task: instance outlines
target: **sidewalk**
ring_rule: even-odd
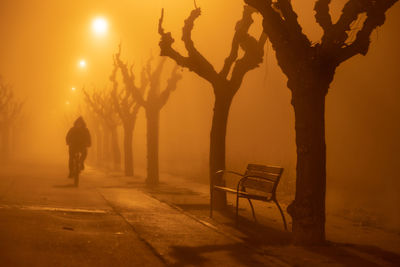
[[[290,233],[283,230],[281,219],[276,207],[267,203],[256,203],[255,207],[258,223],[253,222],[247,203],[243,201],[240,211],[240,223],[235,225],[233,209],[223,213],[216,212],[213,219],[209,219],[209,209],[208,186],[174,176],[162,174],[160,178],[161,182],[157,188],[147,188],[144,183],[144,176],[139,175],[133,178],[126,177],[116,174],[108,174],[108,178],[114,182],[118,181],[119,186],[104,186],[96,189],[113,208],[119,214],[131,225],[133,230],[164,260],[167,265],[178,266],[319,266],[374,266],[378,265],[389,266],[396,266],[400,265],[399,246],[399,236],[393,236],[387,233],[382,237],[378,229],[357,229],[353,225],[343,225],[344,220],[334,222],[342,225],[327,226],[327,233],[331,227],[337,229],[331,233],[336,237],[335,231],[342,232],[337,239],[332,238],[328,235],[328,239],[333,241],[332,245],[321,247],[295,247],[290,244]],[[385,238],[390,237],[387,245],[390,249],[374,246],[375,239],[365,243],[349,244],[349,240],[340,240],[361,233],[368,236]]]

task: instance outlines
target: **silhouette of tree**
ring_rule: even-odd
[[[13,92],[11,85],[4,82],[0,79],[0,123],[1,145],[1,155],[3,160],[7,160],[10,155],[10,150],[12,139],[12,132],[13,124],[16,122],[17,118],[21,113],[23,105],[23,102],[16,99]]]
[[[116,111],[121,119],[124,130],[124,163],[125,175],[130,176],[134,176],[133,159],[132,140],[138,112],[141,106],[138,101],[133,92],[133,89],[137,91],[139,95],[142,95],[148,83],[148,81],[143,68],[141,78],[141,86],[137,87],[135,84],[135,76],[133,72],[133,63],[129,69],[126,65],[120,61],[121,46],[120,44],[118,52],[114,56],[114,67],[110,79],[112,81],[113,85],[112,95]],[[124,78],[130,81],[128,85],[125,82],[122,90],[118,90],[117,71],[122,64],[125,69]],[[134,89],[130,88],[134,86]]]
[[[166,58],[161,58],[154,72],[152,71],[151,64],[151,58],[148,62],[142,73],[142,87],[140,88],[136,87],[132,78],[132,71],[129,71],[127,66],[120,58],[119,52],[115,57],[115,61],[116,61],[121,70],[126,88],[129,88],[138,103],[145,108],[147,132],[147,176],[146,183],[149,185],[157,185],[159,181],[159,121],[160,111],[166,104],[172,91],[176,89],[178,81],[183,77],[178,72],[178,66],[175,66],[168,81],[165,89],[161,92],[161,76]],[[144,90],[148,84],[143,84],[144,76],[146,76],[149,83],[149,88],[146,99],[144,99]]]
[[[348,0],[344,6],[341,15],[335,24],[332,20],[329,11],[330,0],[316,0],[314,8],[316,22],[322,27],[323,33],[320,43],[312,43],[303,32],[290,0],[245,0],[246,3],[256,8],[263,17],[263,27],[271,42],[280,67],[288,79],[287,85],[292,93],[292,103],[295,113],[295,120],[297,155],[297,171],[295,199],[287,209],[293,220],[294,243],[299,244],[319,244],[325,242],[325,203],[326,181],[326,155],[324,115],[325,109],[325,97],[332,81],[337,67],[343,62],[357,54],[366,55],[369,48],[371,32],[385,22],[385,13],[397,0]],[[362,26],[358,31],[354,41],[349,33],[352,23],[362,16],[366,17]]]
[[[194,72],[201,77],[211,83],[215,97],[214,110],[210,135],[210,153],[209,157],[210,177],[210,191],[214,184],[219,185],[223,185],[223,181],[221,175],[216,174],[217,170],[225,169],[225,143],[227,123],[230,108],[233,98],[240,87],[244,77],[247,72],[259,66],[263,59],[264,47],[267,38],[265,34],[261,34],[258,40],[248,34],[249,28],[253,22],[252,15],[255,11],[252,7],[244,6],[243,15],[241,19],[237,22],[229,56],[225,60],[224,64],[221,70],[217,72],[207,59],[195,48],[191,35],[195,20],[200,16],[200,8],[195,8],[185,22],[183,29],[182,38],[189,56],[184,56],[172,48],[174,41],[170,32],[165,32],[162,26],[164,15],[163,9],[159,23],[159,33],[161,36],[160,47],[162,56],[168,56],[177,62],[180,66],[185,67]],[[226,205],[226,192],[219,191],[215,193],[215,204],[216,208],[224,208]],[[238,53],[240,47],[244,52],[244,56],[238,59]]]
[[[101,120],[95,112],[91,108],[91,107],[86,104],[79,107],[78,117],[80,113],[84,118],[91,135],[92,146],[91,147],[91,153],[88,153],[87,161],[92,164],[100,166],[104,163],[103,158],[103,150],[102,146],[103,142],[103,133],[101,123],[98,122]],[[74,119],[75,120],[77,116],[75,116]]]
[[[103,140],[103,152],[105,156],[105,159],[108,159],[110,140],[111,142],[111,151],[114,167],[114,169],[119,169],[121,165],[121,156],[119,147],[118,142],[118,136],[117,129],[120,122],[114,108],[113,100],[110,92],[107,92],[107,90],[98,91],[94,90],[91,95],[87,92],[83,90],[85,97],[85,101],[98,116],[102,122],[104,135]]]

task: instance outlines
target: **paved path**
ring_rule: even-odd
[[[143,241],[125,220],[111,208],[89,181],[82,181],[81,188],[75,188],[70,185],[72,181],[65,178],[65,168],[61,165],[28,165],[23,168],[16,169],[4,168],[0,175],[0,266],[164,266],[165,262],[161,259],[147,243]],[[93,183],[97,179],[101,185],[102,180],[91,177]],[[89,178],[90,171],[82,177]]]
[[[20,167],[7,166],[0,169],[0,266],[212,266],[374,266],[378,265],[391,266],[398,266],[400,259],[398,255],[369,246],[335,244],[334,246],[305,248],[290,246],[290,233],[282,231],[280,219],[271,219],[271,211],[265,213],[269,218],[258,217],[262,223],[258,224],[243,219],[239,227],[234,226],[231,218],[217,213],[215,221],[208,217],[208,206],[207,189],[172,177],[162,176],[165,182],[154,190],[144,187],[144,178],[130,178],[111,173],[105,174],[90,168],[83,173],[79,188],[72,187],[72,180],[65,178],[66,168],[61,164],[25,164]],[[247,210],[242,209],[241,216],[251,217]]]
[[[0,176],[0,258],[6,266],[24,266],[28,265],[39,266],[95,266],[158,266],[162,265],[187,266],[257,266],[261,265],[288,266],[283,261],[256,251],[235,237],[220,231],[210,224],[195,218],[146,194],[141,190],[127,186],[127,178],[105,175],[90,168],[83,173],[79,188],[72,187],[72,180],[65,178],[65,168],[61,165],[32,165],[20,169],[6,168]]]

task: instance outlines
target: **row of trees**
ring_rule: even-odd
[[[118,135],[117,130],[119,125],[122,125],[123,131],[124,171],[127,176],[134,176],[133,153],[133,135],[138,113],[141,108],[145,109],[147,130],[147,177],[146,181],[148,185],[157,185],[159,181],[159,126],[160,112],[167,102],[171,93],[176,89],[179,81],[182,77],[177,66],[174,67],[170,76],[166,83],[164,90],[161,89],[162,83],[163,71],[165,64],[166,58],[161,58],[153,69],[153,60],[151,57],[142,68],[140,74],[140,84],[137,80],[133,68],[133,64],[129,65],[121,59],[121,44],[117,53],[113,55],[114,64],[112,72],[109,78],[112,85],[110,89],[97,90],[95,89],[90,93],[84,90],[85,101],[88,109],[89,124],[94,128],[94,135],[96,140],[97,160],[100,163],[112,160],[114,169],[119,169],[121,162],[121,155],[118,142]]]
[[[160,111],[167,102],[171,92],[175,90],[179,81],[182,77],[178,66],[186,67],[211,83],[215,97],[210,143],[210,184],[217,184],[222,182],[222,177],[214,175],[217,170],[225,168],[225,140],[230,106],[235,95],[241,86],[245,74],[258,66],[263,61],[264,47],[267,39],[264,33],[257,38],[250,36],[248,31],[253,22],[252,15],[255,9],[245,5],[242,18],[237,22],[230,51],[221,70],[217,72],[213,67],[195,48],[190,36],[194,21],[200,14],[200,8],[195,9],[185,24],[183,38],[189,56],[185,58],[170,47],[172,42],[164,37],[160,43],[162,56],[153,71],[151,58],[141,70],[140,85],[137,85],[136,76],[133,70],[133,65],[128,66],[121,58],[121,45],[114,57],[114,67],[110,77],[112,85],[112,90],[94,91],[90,94],[85,90],[85,99],[93,116],[100,121],[103,134],[103,144],[97,144],[103,147],[103,154],[110,155],[107,146],[107,140],[111,139],[114,167],[120,166],[120,159],[116,131],[118,124],[122,123],[124,135],[124,166],[125,174],[130,176],[134,174],[133,165],[132,138],[138,112],[142,106],[145,110],[147,129],[147,184],[156,185],[159,181],[159,162],[158,158],[159,144],[159,117]],[[162,73],[167,56],[171,56],[178,64],[174,67],[163,91],[160,89]],[[221,208],[226,207],[226,197],[223,193],[217,197],[216,205]],[[166,35],[162,27],[162,18],[159,25],[159,34]],[[238,58],[240,48],[244,51],[244,55]],[[121,74],[122,85],[119,81],[117,73]],[[94,133],[99,136],[98,129]],[[104,159],[99,154],[98,159]]]
[[[241,83],[245,73],[254,68],[261,62],[264,44],[268,36],[274,50],[280,67],[288,79],[287,84],[292,93],[292,103],[295,114],[296,143],[297,149],[296,190],[295,200],[287,207],[293,221],[294,243],[299,244],[322,244],[325,240],[325,213],[326,165],[325,125],[324,121],[325,109],[325,98],[338,66],[355,55],[366,55],[369,49],[371,32],[379,26],[383,25],[386,11],[399,0],[348,0],[337,22],[333,23],[329,10],[330,0],[316,0],[314,8],[316,21],[323,30],[321,41],[316,43],[311,42],[303,32],[290,0],[243,0],[254,8],[263,16],[263,35],[256,39],[248,35],[247,31],[252,22],[251,15],[254,11],[252,8],[245,6],[242,20],[237,23],[231,52],[220,72],[216,72],[213,67],[196,49],[191,38],[194,22],[200,15],[200,8],[196,7],[185,21],[182,37],[188,56],[183,56],[171,47],[174,41],[170,32],[165,32],[162,26],[164,15],[162,10],[159,27],[161,55],[169,57],[181,66],[187,68],[211,83],[214,90],[215,99],[213,121],[210,136],[210,187],[214,184],[223,185],[222,179],[215,174],[216,170],[225,168],[225,146],[226,124],[231,102]],[[349,37],[352,23],[362,16],[366,17],[362,26],[358,31],[355,39]],[[226,207],[226,197],[222,192],[215,198],[217,207]],[[243,58],[237,59],[237,50],[240,46],[245,52]],[[233,64],[231,78],[227,79]]]
[[[303,32],[290,0],[244,0],[249,6],[244,6],[242,18],[236,24],[230,51],[220,71],[216,71],[212,64],[196,49],[191,35],[195,21],[201,14],[200,8],[196,7],[185,21],[181,37],[188,55],[184,56],[172,47],[174,40],[170,32],[166,32],[163,27],[164,9],[159,20],[159,27],[161,56],[169,57],[182,67],[190,70],[211,84],[215,98],[210,136],[210,152],[209,159],[210,189],[214,184],[223,185],[223,179],[214,173],[220,169],[225,169],[225,140],[230,106],[235,95],[241,86],[246,73],[259,66],[263,59],[265,42],[269,39],[275,52],[280,67],[288,79],[287,85],[292,93],[292,104],[294,108],[297,152],[296,187],[295,199],[287,209],[293,220],[294,243],[299,244],[322,244],[325,240],[326,147],[325,142],[325,97],[333,80],[336,68],[343,62],[358,54],[366,55],[369,48],[371,32],[379,26],[383,25],[386,11],[398,0],[349,0],[344,6],[338,20],[334,23],[330,15],[329,8],[330,0],[315,0],[315,20],[323,30],[321,41],[316,43],[310,41]],[[124,131],[125,171],[127,175],[133,175],[132,133],[134,128],[139,107],[145,108],[147,123],[147,183],[154,185],[158,183],[158,138],[159,114],[181,77],[176,66],[173,71],[163,92],[160,89],[161,72],[166,58],[161,59],[155,69],[151,69],[151,60],[142,68],[140,86],[136,84],[133,68],[121,60],[121,48],[114,56],[114,69],[110,77],[113,87],[110,93],[95,92],[91,95],[86,92],[86,100],[94,115],[100,119],[113,137],[117,121],[122,121]],[[252,14],[257,11],[263,16],[263,32],[258,38],[249,35],[248,30],[253,22]],[[361,16],[365,17],[364,21],[355,38],[348,38],[352,23]],[[222,191],[215,198],[214,206],[223,209],[226,205],[226,196]],[[123,83],[119,85],[117,76],[120,71]],[[240,48],[244,52],[243,56],[239,57]],[[114,162],[118,164],[118,156]]]
[[[3,162],[9,160],[13,147],[12,145],[15,138],[14,131],[17,120],[21,113],[23,105],[23,102],[19,100],[15,97],[12,85],[7,83],[0,78],[0,157]]]

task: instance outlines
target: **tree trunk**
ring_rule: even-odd
[[[155,107],[148,106],[146,109],[147,127],[147,176],[146,183],[149,185],[157,185],[159,182],[159,160],[158,156],[159,150],[159,109]]]
[[[212,205],[217,209],[224,209],[227,204],[226,197],[226,193],[222,191],[216,191],[212,192],[213,185],[218,185],[225,186],[223,179],[222,174],[216,174],[216,171],[225,169],[226,153],[226,138],[227,124],[230,106],[231,105],[232,97],[227,97],[221,94],[220,96],[216,95],[215,97],[214,110],[211,129],[210,138],[210,151],[209,155],[210,177],[210,194],[213,194],[214,203],[213,201]]]
[[[299,94],[294,93],[292,103],[294,107],[295,115],[296,142],[297,148],[297,166],[296,191],[295,200],[289,205],[288,210],[293,220],[293,231],[294,243],[300,245],[316,245],[324,243],[325,239],[325,203],[326,181],[326,156],[325,133],[324,119],[325,103],[325,94],[326,90],[321,90],[321,85],[312,88],[292,90],[294,92],[303,91]],[[328,82],[326,88],[330,85]]]
[[[94,131],[96,131],[96,149],[97,165],[102,165],[103,161],[103,145],[102,147],[103,141],[103,134],[100,128],[98,128]]]
[[[1,137],[1,141],[2,145],[1,150],[1,158],[4,160],[2,161],[6,161],[9,159],[10,153],[10,128],[8,125],[4,125],[3,127],[2,125]]]
[[[113,157],[114,169],[116,170],[120,170],[121,164],[121,155],[119,146],[118,141],[117,128],[115,127],[111,129],[111,140]]]
[[[112,161],[112,157],[111,153],[110,144],[111,136],[109,128],[105,127],[103,129],[103,150],[102,148],[103,155],[103,159],[104,165],[108,168],[110,168],[111,167],[110,162]]]
[[[133,127],[130,125],[124,125],[124,163],[125,175],[128,176],[132,176],[134,175],[133,164],[133,154],[132,145],[133,131]]]

